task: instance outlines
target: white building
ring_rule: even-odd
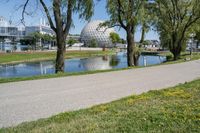
[[[12,51],[16,49],[17,48],[13,48],[15,44],[17,47],[21,39],[25,38],[25,36],[29,36],[31,34],[35,32],[38,32],[42,34],[55,35],[53,31],[50,27],[48,23],[46,23],[46,21],[41,19],[40,22],[40,24],[36,26],[14,26],[4,18],[5,17],[0,16],[0,50],[3,51]],[[40,40],[40,45],[42,45],[41,42]]]
[[[45,20],[41,19],[40,22],[40,24],[36,26],[26,26],[25,29],[25,35],[28,36],[33,33],[38,32],[42,34],[55,35],[54,31],[50,28],[50,26]]]
[[[94,20],[96,21],[92,21],[87,24],[83,29],[81,33],[81,40],[86,46],[90,45],[91,41],[94,40],[95,40],[99,48],[100,47],[113,47],[113,45],[110,38],[110,33],[114,32],[116,31],[112,28],[104,27],[100,27],[100,24],[104,22],[105,21],[98,20]]]

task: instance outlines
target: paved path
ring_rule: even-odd
[[[135,69],[120,71],[87,75],[66,77],[60,78],[29,81],[18,82],[14,83],[0,84],[0,127],[5,127],[15,125],[25,121],[29,121],[36,120],[40,118],[44,118],[66,111],[89,107],[97,104],[109,102],[124,97],[134,94],[140,94],[147,91],[154,89],[160,89],[176,85],[176,84],[183,83],[186,81],[190,81],[200,77],[200,60],[196,60],[198,61],[193,61],[184,63],[169,65],[165,65],[145,68]]]

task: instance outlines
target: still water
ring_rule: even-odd
[[[126,68],[127,66],[127,57],[125,53],[118,53],[118,54],[110,56],[102,56],[96,57],[84,58],[66,59],[65,62],[65,72],[80,72],[84,71],[101,70],[111,69],[120,68]],[[53,74],[55,71],[55,61],[38,61],[40,62],[36,62],[22,63],[16,64],[0,65],[0,78],[19,77],[25,77],[39,75],[49,74]],[[166,57],[160,56],[140,56],[139,62],[139,66],[144,66],[145,59],[146,61],[145,65],[151,65],[158,64],[162,63],[166,61]]]

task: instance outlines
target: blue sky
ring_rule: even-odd
[[[0,0],[0,16],[4,16],[7,20],[12,20],[12,21],[14,25],[19,25],[20,23],[21,14],[22,8],[18,9],[18,7],[26,0],[10,0],[9,2],[5,2],[8,0]],[[40,20],[40,18],[45,18],[45,14],[42,12],[42,8],[36,8],[36,3],[34,2],[30,4],[28,8],[31,12],[33,12],[32,16],[25,16],[25,21],[26,25],[35,25],[39,24]],[[99,2],[95,2],[95,9],[93,17],[92,16],[91,20],[108,20],[109,18],[108,13],[107,15],[105,7],[106,5],[106,0],[102,0]],[[71,29],[70,33],[75,34],[80,34],[81,31],[84,26],[87,22],[88,21],[78,19],[78,15],[74,15],[73,19],[74,21],[74,25],[75,27]],[[156,32],[152,31],[151,31],[146,35],[146,39],[157,39],[158,41],[158,35]],[[119,28],[115,28],[116,32],[118,32],[122,38],[126,39],[126,35],[123,29],[119,30]],[[135,40],[138,41],[140,40],[141,33],[139,28],[138,28],[135,36]],[[48,1],[50,0],[46,0],[44,1]]]

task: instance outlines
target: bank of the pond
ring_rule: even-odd
[[[156,91],[151,91],[147,93],[140,95],[131,96],[117,101],[106,104],[95,106],[88,109],[84,109],[77,111],[62,113],[52,117],[45,119],[41,119],[37,121],[25,123],[19,125],[15,127],[6,128],[0,129],[0,132],[14,132],[18,133],[33,132],[64,132],[106,132],[160,132],[180,132],[184,133],[193,132],[200,132],[200,113],[199,115],[200,110],[199,106],[200,100],[200,79],[192,82],[180,85],[170,88],[162,90]]]
[[[69,73],[65,73],[51,74],[43,75],[28,77],[11,78],[0,78],[0,85],[1,83],[16,82],[21,81],[34,80],[45,79],[52,78],[56,78],[70,76],[77,76],[81,75],[92,74],[106,72],[116,71],[125,70],[133,68],[141,68],[139,67],[129,67],[127,68],[116,69],[100,70],[89,71],[83,72],[77,72]]]
[[[132,67],[116,69],[102,70],[98,70],[82,72],[65,73],[53,74],[43,75],[28,77],[11,78],[0,78],[0,84],[2,83],[15,82],[31,80],[47,79],[50,78],[56,78],[68,76],[76,76],[90,74],[100,73],[104,72],[108,72],[124,70],[136,68],[142,68],[142,66],[138,66],[136,67]],[[147,66],[147,67],[151,67],[159,65],[163,65],[172,64],[180,63],[189,61],[196,60],[200,59],[200,53],[193,53],[192,56],[188,53],[186,52],[182,53],[180,59],[176,60],[178,61],[173,61],[172,55],[168,52],[162,52],[158,55],[167,56],[168,56],[168,60],[164,63],[160,64]],[[110,53],[110,50],[108,54],[114,54],[113,53],[113,51]],[[188,59],[190,60],[187,60]]]
[[[33,52],[15,53],[0,53],[0,64],[9,64],[25,62],[31,62],[47,60],[51,60],[56,58],[56,53],[55,51],[53,52]],[[95,56],[108,55],[115,54],[115,51],[113,50],[109,50],[105,51],[68,51],[65,53],[65,57],[66,59],[82,57],[88,57]]]
[[[65,64],[64,68],[64,72],[68,73],[77,72],[91,71],[100,70],[114,69],[127,68],[127,58],[126,53],[122,52],[118,52],[117,54],[111,55],[95,56],[85,58],[81,58],[65,59],[64,64]],[[0,65],[0,77],[4,78],[25,77],[29,77],[39,75],[54,74],[55,72],[55,60],[50,60],[48,61],[27,62],[14,64]],[[138,62],[138,66],[147,66],[151,65],[160,64],[166,61],[166,57],[163,56],[141,55]]]

